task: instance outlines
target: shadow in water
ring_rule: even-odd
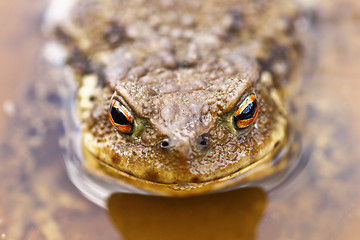
[[[205,239],[220,240],[256,239],[256,234],[257,226],[260,221],[266,206],[267,200],[267,196],[265,192],[258,188],[244,188],[238,190],[217,194],[185,198],[170,198],[118,193],[111,196],[108,201],[109,215],[113,223],[125,240],[155,240],[168,239],[175,240],[194,239],[201,240]]]

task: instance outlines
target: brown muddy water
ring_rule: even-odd
[[[15,0],[0,2],[0,19],[3,24],[0,33],[0,224],[0,239],[79,239],[171,239],[353,239],[360,239],[360,150],[358,146],[360,139],[360,108],[358,102],[360,90],[360,4],[355,1],[320,1],[316,7],[319,15],[316,40],[315,69],[305,82],[303,100],[306,104],[307,114],[305,119],[304,136],[311,152],[308,163],[303,171],[290,183],[282,188],[278,194],[270,195],[257,188],[244,189],[221,194],[183,199],[177,199],[118,194],[112,196],[108,202],[108,212],[86,200],[67,178],[61,151],[63,133],[57,113],[60,107],[53,85],[39,65],[39,54],[42,42],[40,30],[41,14],[46,2],[39,0]]]

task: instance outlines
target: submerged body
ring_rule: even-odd
[[[56,39],[66,51],[66,62],[67,68],[78,85],[77,98],[77,111],[81,123],[84,158],[84,165],[90,171],[101,172],[152,193],[183,196],[227,188],[242,184],[250,180],[263,178],[287,167],[290,159],[278,159],[289,150],[289,142],[292,135],[287,104],[287,94],[283,91],[293,78],[297,78],[301,61],[301,43],[295,26],[299,15],[296,4],[291,1],[144,1],[78,0],[68,9],[66,18],[49,23]]]

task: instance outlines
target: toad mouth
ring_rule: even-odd
[[[151,188],[151,186],[165,187],[177,191],[198,189],[208,185],[214,186],[210,189],[206,189],[200,192],[207,192],[211,191],[215,189],[217,190],[231,186],[248,177],[254,172],[251,170],[260,171],[268,168],[266,163],[271,164],[276,164],[277,160],[278,159],[287,152],[289,147],[287,146],[280,147],[279,144],[276,149],[265,153],[255,161],[251,164],[243,168],[234,171],[224,176],[205,181],[180,181],[167,183],[163,182],[154,181],[142,178],[135,175],[129,172],[118,169],[103,160],[99,158],[93,153],[86,149],[85,150],[101,167],[102,171],[115,178],[127,179],[141,184],[137,184],[139,188]],[[195,175],[193,179],[198,179]],[[214,185],[220,185],[217,187]],[[141,186],[145,184],[146,186]]]

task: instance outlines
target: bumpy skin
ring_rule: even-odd
[[[79,82],[78,108],[83,130],[83,143],[85,155],[96,161],[101,169],[123,180],[150,191],[172,194],[198,193],[229,186],[241,182],[238,177],[256,167],[269,165],[276,154],[287,145],[289,124],[283,96],[283,86],[291,78],[298,63],[300,49],[295,24],[298,13],[293,2],[287,0],[267,1],[214,1],[142,1],[78,0],[71,11],[67,20],[58,23],[55,29],[56,36],[68,50],[68,63]],[[112,96],[130,109],[135,119],[135,132],[130,136],[118,132],[109,121],[108,112]],[[232,116],[239,105],[251,92],[256,94],[259,107],[258,118],[245,130],[236,130],[232,123]],[[161,148],[161,141],[168,139],[169,147]],[[257,172],[259,178],[263,176]]]

